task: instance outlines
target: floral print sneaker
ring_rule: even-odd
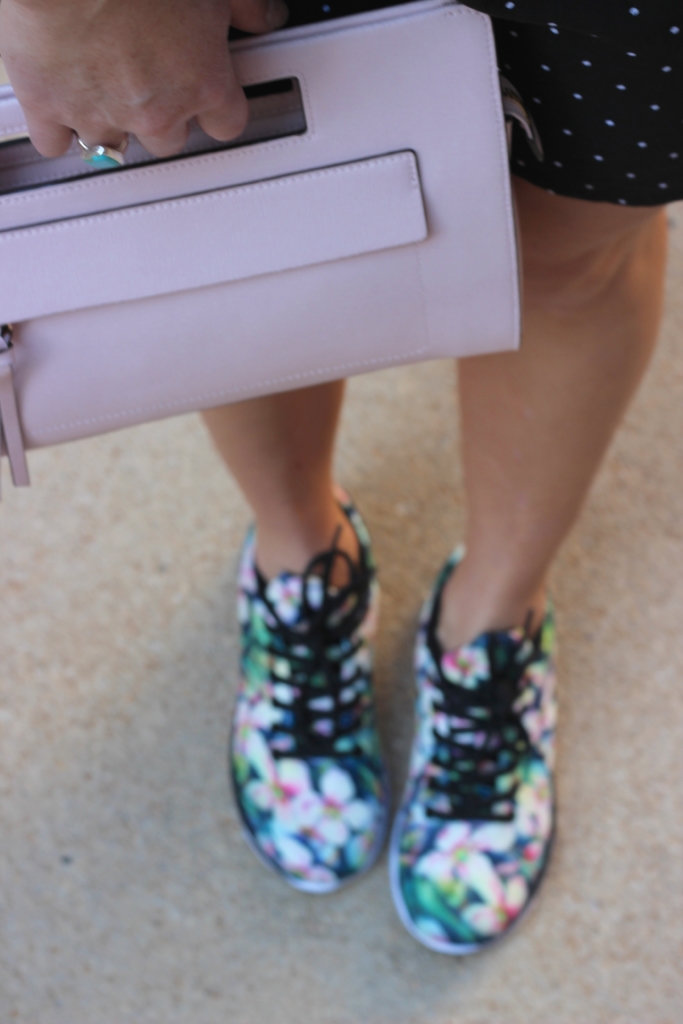
[[[371,867],[381,850],[386,832],[388,795],[377,730],[372,685],[373,641],[376,629],[379,593],[369,537],[361,517],[345,494],[339,501],[359,540],[359,565],[335,546],[312,559],[303,575],[286,573],[266,582],[255,565],[255,532],[250,530],[242,555],[239,576],[238,614],[241,630],[241,677],[234,718],[230,756],[233,787],[247,840],[258,857],[295,888],[312,893],[329,893]],[[347,564],[349,583],[340,589],[330,584],[333,568],[339,558]]]
[[[436,636],[443,587],[462,554],[457,550],[445,565],[423,610],[416,644],[417,702],[417,730],[405,796],[393,828],[390,855],[392,893],[399,916],[410,933],[423,945],[440,952],[459,955],[475,952],[502,934],[519,918],[537,889],[547,865],[554,831],[553,762],[556,714],[553,611],[549,605],[539,631],[531,637],[524,628],[486,633],[451,653],[443,651]]]

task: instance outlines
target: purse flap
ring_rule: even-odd
[[[154,296],[267,274],[417,242],[428,235],[415,153],[405,151],[173,199],[0,233],[0,322],[13,322],[56,313]]]

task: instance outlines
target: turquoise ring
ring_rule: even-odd
[[[111,169],[122,166],[125,161],[125,152],[127,145],[127,138],[120,147],[115,147],[103,145],[89,146],[77,135],[78,143],[81,149],[81,156],[83,160],[91,166],[97,169]]]

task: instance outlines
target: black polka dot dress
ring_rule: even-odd
[[[683,198],[683,0],[474,0],[467,5],[492,15],[500,70],[519,91],[538,128],[545,154],[541,163],[532,154],[521,132],[515,131],[511,165],[513,172],[534,184],[561,195],[625,205],[656,205]]]

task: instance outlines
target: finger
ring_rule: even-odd
[[[32,144],[45,157],[56,157],[61,155],[69,149],[73,140],[73,133],[71,129],[57,122],[50,121],[31,111],[24,109],[26,121]]]
[[[227,141],[237,137],[244,131],[248,120],[248,105],[243,91],[235,80],[222,103],[197,115],[197,121],[202,129],[211,137],[221,141]]]
[[[249,33],[264,33],[282,27],[289,17],[289,11],[283,0],[232,0],[231,7],[231,24],[235,27]]]
[[[174,155],[182,151],[186,144],[190,125],[186,122],[160,135],[151,135],[137,134],[138,140],[147,151],[154,156],[162,158]]]

